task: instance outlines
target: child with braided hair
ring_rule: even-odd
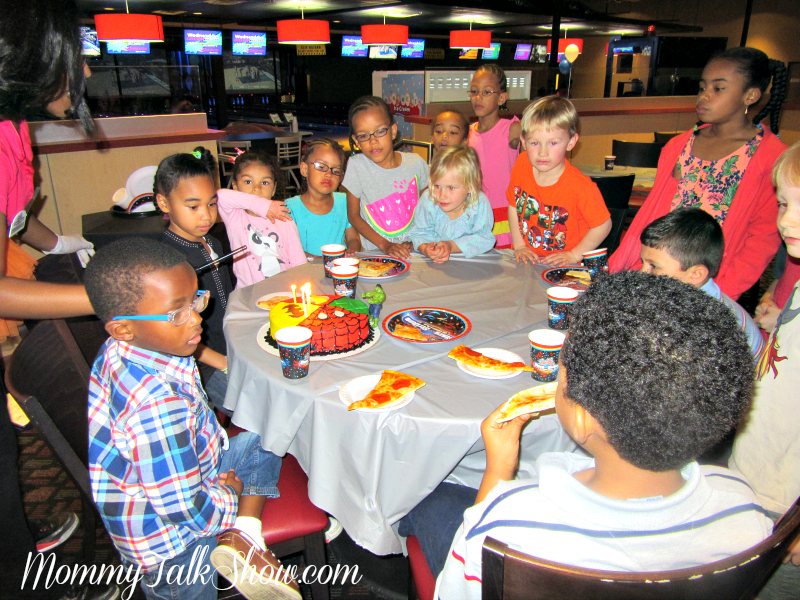
[[[776,159],[787,147],[776,137],[782,102],[786,93],[786,69],[782,63],[753,48],[740,47],[730,49],[711,60],[704,69],[696,104],[699,122],[693,130],[672,139],[662,151],[654,187],[609,263],[612,272],[640,267],[640,234],[650,222],[680,207],[699,207],[713,216],[723,228],[726,250],[716,281],[723,292],[735,300],[756,282],[777,250],[780,240],[776,227],[777,203],[770,173]],[[752,118],[752,109],[759,101],[771,82],[770,99],[759,113]],[[766,128],[759,123],[770,115],[770,127]]]

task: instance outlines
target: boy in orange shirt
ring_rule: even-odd
[[[540,99],[528,106],[523,114],[521,142],[526,154],[520,155],[512,169],[509,187],[507,191],[509,223],[517,261],[561,266],[581,262],[583,253],[596,249],[612,229],[610,216],[597,186],[566,160],[566,153],[574,147],[579,137],[577,133],[578,115],[572,103],[564,98],[549,96]]]

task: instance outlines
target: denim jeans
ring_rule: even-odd
[[[261,447],[260,438],[257,434],[247,431],[243,431],[231,438],[228,450],[224,451],[220,462],[219,473],[226,473],[233,468],[244,485],[243,495],[252,495],[272,497],[279,497],[279,492],[277,486],[282,459]]]
[[[163,562],[161,567],[144,574],[140,585],[148,600],[216,600],[218,596],[216,571],[209,561],[210,552],[217,546],[216,536],[197,538],[182,552],[174,557]]]
[[[475,503],[477,490],[464,486],[443,482],[435,489],[400,521],[398,532],[404,536],[415,535],[419,540],[420,546],[434,578],[438,577],[444,566],[456,532],[463,521],[463,512]]]

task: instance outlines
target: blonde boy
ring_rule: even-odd
[[[574,148],[578,140],[578,115],[572,103],[564,98],[549,96],[537,100],[526,108],[521,122],[522,134],[520,139],[526,154],[521,154],[512,168],[510,184],[507,192],[509,223],[517,261],[561,266],[580,262],[583,253],[597,248],[611,230],[610,216],[597,186],[566,160],[566,153]]]

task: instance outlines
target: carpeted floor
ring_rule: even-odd
[[[78,490],[44,441],[33,428],[18,432],[20,460],[20,480],[23,491],[26,513],[30,519],[41,519],[61,511],[73,511],[80,515],[82,509],[81,498]],[[330,589],[331,600],[400,600],[407,597],[408,563],[402,556],[377,557],[359,547],[344,533],[328,545],[328,562],[334,567],[339,564],[359,567],[359,572],[363,577],[356,586],[351,583],[332,585]],[[55,550],[59,564],[71,565],[84,563],[82,550],[83,530],[80,526],[69,540]],[[94,561],[96,564],[119,565],[119,557],[110,539],[98,518]],[[289,564],[297,564],[301,572],[304,567],[301,554],[282,561]],[[144,600],[144,594],[137,588],[132,600]],[[302,587],[304,600],[311,600],[310,589]]]

